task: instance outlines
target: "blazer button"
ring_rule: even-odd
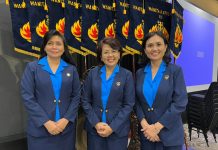
[[[56,103],[56,100],[54,100],[54,103]]]
[[[101,112],[104,110],[100,109]]]
[[[105,111],[107,114],[108,110],[108,109],[106,109]]]
[[[148,112],[152,111],[150,110],[152,109],[148,108]]]
[[[58,100],[59,103],[61,103],[61,100]]]
[[[151,110],[152,111],[155,109],[152,107]]]

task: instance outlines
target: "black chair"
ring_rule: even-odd
[[[217,85],[215,89],[214,87],[214,91],[213,100],[212,106],[211,108],[209,104],[208,110],[209,108],[208,112],[211,112],[210,120],[208,121],[211,121],[209,128],[209,129],[212,133],[215,140],[217,143],[216,138],[216,134],[218,134],[218,88]]]
[[[206,93],[197,93],[189,94],[189,99],[187,107],[187,118],[189,133],[190,140],[191,140],[191,136],[192,130],[198,131],[197,132],[199,137],[199,133],[203,133],[205,139],[208,147],[209,147],[208,140],[207,132],[210,130],[213,134],[216,143],[216,135],[214,134],[218,133],[218,82],[212,82],[209,87],[209,88]]]

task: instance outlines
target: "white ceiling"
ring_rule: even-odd
[[[185,0],[191,3],[197,7],[203,10],[216,17],[218,17],[218,0]]]

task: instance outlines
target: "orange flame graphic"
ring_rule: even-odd
[[[115,38],[114,24],[115,23],[110,24],[105,30],[105,37],[110,37]]]
[[[75,36],[77,40],[81,41],[81,34],[82,30],[81,29],[81,25],[80,20],[76,21],[71,27],[71,33]]]
[[[142,40],[144,37],[144,33],[142,24],[141,24],[139,25],[138,25],[134,31],[135,38],[138,40]]]
[[[91,26],[88,30],[88,35],[90,39],[91,39],[96,43],[97,43],[98,37],[98,30],[97,23],[95,23],[95,24]]]
[[[59,20],[57,24],[56,22],[56,30],[63,34],[64,34],[65,24],[65,18],[63,18]]]
[[[44,19],[43,22],[42,20],[36,28],[36,30],[37,34],[41,37],[44,37],[45,34],[48,30],[48,26],[46,24]]]
[[[175,30],[175,35],[174,44],[177,49],[182,42],[183,38],[182,32],[179,25],[177,23],[176,32]]]
[[[158,22],[156,25],[152,26],[152,28],[148,31],[150,32],[154,32],[161,31],[163,33],[167,40],[169,40],[169,36],[168,32],[164,26],[163,27],[163,22]]]
[[[20,35],[29,42],[31,42],[31,37],[30,24],[28,21],[26,24],[25,23],[21,29],[20,27]]]
[[[169,39],[169,34],[167,30],[166,29],[166,28],[162,31],[165,36],[168,41]]]
[[[126,39],[128,38],[129,26],[129,21],[128,21],[123,25],[122,29],[122,33]]]

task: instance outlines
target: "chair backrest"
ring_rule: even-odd
[[[218,127],[218,82],[212,82],[210,85],[209,89],[208,90],[205,98],[206,108],[206,113],[205,111],[207,118],[208,126],[210,130],[216,127]]]

